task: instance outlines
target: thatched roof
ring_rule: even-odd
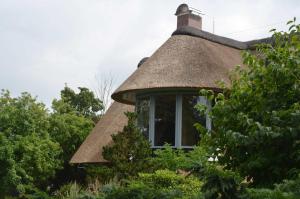
[[[228,85],[229,83],[229,72],[237,65],[242,65],[241,50],[252,50],[256,44],[263,43],[268,43],[273,42],[271,38],[243,42],[220,36],[188,26],[177,29],[167,41],[150,57],[146,61],[143,59],[137,70],[113,93],[112,98],[117,101],[124,103],[131,104],[135,104],[135,97],[136,93],[157,90],[168,90],[172,89],[181,90],[206,88],[214,90],[221,90],[216,82],[221,81]]]
[[[102,147],[107,145],[112,142],[111,135],[117,133],[122,130],[127,123],[127,119],[123,112],[134,111],[134,106],[129,105],[121,104],[115,101],[110,107],[105,114],[96,125],[92,131],[85,140],[74,155],[70,161],[70,163],[102,163],[107,161],[102,157]]]
[[[218,88],[217,81],[224,81],[225,83],[229,83],[228,72],[237,65],[242,65],[241,50],[239,49],[227,46],[198,37],[186,35],[173,35],[126,80],[113,94],[112,97],[115,100],[123,103],[134,104],[135,100],[135,93],[149,90],[166,89],[175,89],[208,88],[217,90]]]

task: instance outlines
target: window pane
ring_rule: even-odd
[[[192,146],[197,144],[200,138],[199,134],[194,126],[195,123],[199,123],[201,124],[205,127],[206,122],[206,118],[198,113],[194,107],[197,103],[198,96],[186,95],[183,96],[182,109],[182,146]]]
[[[157,146],[161,146],[165,144],[166,143],[168,143],[173,146],[175,145],[175,122],[176,100],[176,96],[174,95],[161,95],[163,96],[159,96],[155,97],[155,140],[154,145]]]
[[[149,112],[150,102],[149,97],[145,97],[147,98],[138,98],[137,105],[137,114],[138,126],[143,134],[144,134],[147,139],[149,139]]]

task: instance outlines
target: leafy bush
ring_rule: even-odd
[[[241,192],[241,178],[235,173],[231,171],[224,170],[220,167],[216,166],[210,166],[205,169],[204,182],[204,183],[201,190],[203,191],[204,197],[206,199],[238,199]]]
[[[191,176],[186,177],[182,175],[180,175],[173,171],[167,170],[159,170],[153,173],[140,173],[136,179],[127,182],[127,184],[122,186],[109,186],[109,189],[105,188],[106,199],[117,199],[122,198],[127,199],[133,199],[137,198],[146,199],[157,199],[190,198],[203,198],[199,191],[202,183],[200,182],[198,178]]]
[[[175,171],[186,166],[186,155],[184,151],[180,149],[173,149],[169,144],[165,144],[163,149],[158,149],[154,151],[154,156],[150,161],[154,168],[155,166],[155,170],[158,169],[167,169]]]
[[[109,183],[114,177],[115,175],[115,173],[113,169],[107,166],[101,165],[86,165],[85,169],[87,174],[86,181],[88,182],[92,182],[96,180],[97,180],[103,184]]]
[[[199,180],[199,179],[191,175],[189,176],[180,175],[173,171],[167,170],[158,170],[153,173],[140,173],[137,179],[131,182],[131,186],[133,186],[137,184],[142,184],[155,190],[161,190],[162,192],[166,192],[170,190],[176,191],[174,190],[176,190],[182,193],[185,197],[189,197],[194,196],[199,192],[202,184]]]

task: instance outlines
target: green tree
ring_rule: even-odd
[[[94,124],[92,120],[81,115],[77,115],[77,114],[73,112],[65,113],[59,113],[54,110],[54,112],[49,119],[50,125],[49,132],[53,140],[59,144],[63,152],[61,153],[60,158],[63,162],[63,169],[57,171],[56,176],[54,180],[55,188],[67,182],[74,181],[81,181],[84,179],[85,173],[83,169],[79,169],[76,165],[70,165],[69,162],[71,158],[87,136],[93,128]]]
[[[112,167],[116,173],[119,178],[127,178],[131,176],[136,176],[138,173],[149,169],[149,162],[148,160],[152,152],[149,141],[145,138],[136,125],[136,114],[129,112],[126,113],[128,119],[128,123],[123,129],[123,131],[118,133],[119,134],[112,135],[113,145],[111,146],[105,146],[103,152],[103,157],[111,163]]]
[[[75,93],[75,91],[70,88],[66,86],[65,86],[63,90],[61,92],[61,99],[59,100],[55,100],[54,99],[53,104],[55,111],[62,113],[70,112],[73,111],[77,113],[78,115],[82,115],[87,118],[94,119],[95,123],[99,120],[99,116],[98,112],[102,110],[104,108],[103,105],[102,101],[95,97],[94,93],[87,88],[83,87],[78,87],[79,91],[79,93]]]
[[[49,125],[48,119],[49,115],[44,104],[38,102],[29,93],[22,93],[21,97],[15,98],[11,97],[9,91],[2,91],[0,98],[0,175],[0,198],[6,195],[16,195],[25,192],[26,186],[44,188],[47,186],[48,179],[55,175],[55,170],[60,168],[62,163],[58,157],[60,156],[61,150],[58,144],[51,139],[48,133]]]
[[[69,161],[74,153],[82,143],[86,137],[90,132],[94,126],[93,121],[82,116],[78,116],[75,114],[69,113],[61,114],[55,113],[53,114],[52,114],[49,121],[50,121],[50,126],[49,131],[53,139],[60,144],[62,149],[64,153],[62,154],[63,158],[65,161]]]
[[[49,132],[53,140],[55,140],[61,147],[63,152],[60,157],[64,164],[63,169],[57,171],[56,175],[53,182],[55,186],[54,188],[57,188],[61,185],[71,181],[75,181],[81,182],[85,177],[85,172],[83,169],[79,169],[76,165],[70,165],[69,162],[71,158],[76,151],[90,132],[94,126],[93,120],[96,116],[97,112],[101,106],[101,102],[95,98],[92,92],[85,88],[80,88],[80,92],[77,94],[71,89],[69,87],[65,87],[61,92],[61,99],[57,100],[53,100],[52,104],[52,108],[53,112],[50,117],[49,120],[50,125]]]
[[[300,168],[300,53],[300,26],[296,24],[294,20],[287,23],[291,25],[288,32],[274,32],[272,39],[273,44],[262,44],[257,47],[257,53],[245,52],[243,56],[246,69],[239,69],[231,79],[231,87],[225,90],[224,94],[218,94],[215,99],[216,103],[212,110],[212,117],[214,124],[214,132],[212,132],[212,145],[214,150],[211,155],[217,155],[219,163],[225,166],[225,168],[236,171],[246,178],[256,186],[271,186],[275,183],[296,176]]]

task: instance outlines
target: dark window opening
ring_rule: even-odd
[[[175,144],[175,124],[176,102],[176,96],[174,95],[164,95],[160,96],[156,96],[155,99],[155,124],[154,145],[157,146],[162,146],[166,143],[170,144],[172,146],[176,145]]]
[[[198,102],[199,97],[197,96],[187,95],[183,95],[182,100],[182,141],[181,145],[184,146],[192,146],[196,145],[199,141],[200,137],[199,133],[194,126],[195,123],[199,123],[203,125],[205,128],[206,122],[206,117],[204,116],[200,116],[199,112],[194,108],[195,106]]]

